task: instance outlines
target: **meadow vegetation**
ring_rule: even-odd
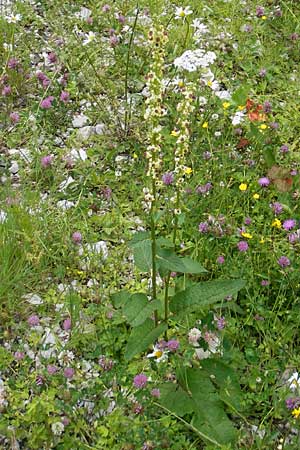
[[[0,447],[4,449],[111,450],[272,450],[295,450],[300,448],[300,364],[299,333],[300,324],[299,97],[300,3],[292,0],[229,0],[172,2],[165,0],[65,1],[14,1],[0,9],[0,306]]]

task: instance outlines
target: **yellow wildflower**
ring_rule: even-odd
[[[260,18],[263,20],[266,20],[267,18],[268,17],[264,15]]]
[[[276,218],[272,223],[272,227],[275,227],[279,229],[282,227],[282,224],[280,220]]]
[[[262,237],[259,242],[262,244],[265,243],[265,239]]]
[[[177,84],[179,88],[180,86],[180,88],[184,87],[184,82],[181,80],[179,80]]]
[[[223,102],[223,104],[222,105],[224,109],[227,109],[230,105],[230,103],[228,102]]]
[[[190,175],[192,172],[192,168],[188,167],[187,166],[184,170],[184,173],[188,175]]]
[[[260,129],[264,130],[268,127],[267,126],[266,124],[262,124],[261,126],[260,124]]]
[[[253,196],[254,199],[257,200],[261,197],[260,196],[258,193],[255,193]]]
[[[174,130],[171,131],[171,135],[175,137],[177,137],[179,135],[179,131],[174,129]]]
[[[248,187],[249,186],[245,183],[241,183],[239,186],[239,189],[242,191],[246,191]]]
[[[296,408],[298,409],[294,409],[292,412],[292,414],[296,419],[299,418],[300,414],[300,408]]]
[[[252,239],[253,236],[249,233],[247,232],[242,232],[241,234],[244,238],[251,239]]]
[[[208,128],[208,122],[204,122],[202,126],[202,128]]]
[[[244,105],[240,105],[239,107],[238,105],[238,110],[242,111],[243,109],[244,111],[245,107]]]

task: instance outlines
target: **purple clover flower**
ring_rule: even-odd
[[[275,130],[277,130],[279,127],[279,123],[277,122],[270,122],[269,126],[271,126],[269,127]]]
[[[262,6],[258,6],[256,9],[256,16],[259,18],[263,17],[265,12],[263,7]]]
[[[23,359],[24,359],[25,355],[24,352],[18,351],[17,350],[14,354],[15,359],[18,361],[19,361]]]
[[[58,370],[58,368],[54,365],[48,365],[47,367],[47,371],[49,375],[54,375]]]
[[[161,394],[159,389],[157,388],[155,388],[151,390],[151,395],[156,398],[159,398]]]
[[[281,214],[283,210],[283,206],[279,202],[275,202],[270,205],[272,208],[275,215],[277,215]]]
[[[77,231],[72,234],[72,239],[73,243],[78,245],[79,244],[80,244],[82,240],[82,236],[80,232],[78,231]]]
[[[220,330],[224,329],[226,325],[226,321],[224,317],[221,317],[217,318],[217,328]]]
[[[264,68],[261,68],[259,72],[259,76],[262,78],[264,78],[266,76],[267,72],[268,71]]]
[[[240,241],[239,243],[238,241],[237,247],[240,252],[246,252],[248,250],[249,246],[247,242],[248,241]]]
[[[291,244],[296,244],[294,243],[300,242],[300,229],[296,230],[295,232],[288,235],[288,239]]]
[[[37,315],[34,315],[30,316],[27,320],[28,325],[32,327],[37,326],[39,325],[40,321],[38,316]]]
[[[135,376],[134,379],[133,383],[135,388],[140,389],[144,388],[147,384],[148,378],[146,375],[143,374],[139,374]]]
[[[199,228],[199,232],[204,233],[204,234],[208,232],[208,229],[209,227],[207,222],[201,222],[200,224],[199,222],[198,230]]]
[[[212,188],[212,184],[209,182],[203,185],[199,185],[196,189],[196,193],[204,195],[208,193]]]
[[[167,342],[167,346],[168,350],[172,351],[170,352],[175,352],[179,347],[179,341],[172,339]]]
[[[284,221],[282,226],[286,231],[290,231],[292,229],[296,226],[296,220],[292,219],[288,219]]]
[[[258,184],[262,187],[265,187],[269,186],[270,182],[269,178],[265,177],[263,177],[258,180]]]
[[[73,368],[69,367],[68,367],[64,369],[64,374],[65,378],[69,379],[73,378],[74,374],[75,374],[75,370]]]
[[[13,57],[11,58],[10,58],[7,64],[8,69],[15,69],[17,68],[19,64],[19,60],[14,57]]]
[[[49,96],[47,97],[41,101],[40,106],[43,109],[50,109],[52,107],[52,103],[54,99],[54,97],[53,96]]]
[[[20,120],[20,116],[18,112],[11,112],[9,116],[11,121],[15,124],[19,122]]]
[[[71,323],[71,319],[69,318],[68,318],[64,320],[63,325],[63,329],[66,331],[70,330],[72,325]]]
[[[270,102],[269,101],[265,101],[263,104],[263,111],[266,113],[270,113],[272,110],[272,106]]]
[[[64,104],[68,103],[70,95],[71,94],[67,91],[62,91],[60,95],[60,102],[61,100]]]
[[[250,217],[246,217],[244,220],[245,225],[250,225],[252,223],[252,219]]]
[[[41,158],[41,164],[43,168],[48,168],[52,163],[52,159],[53,159],[51,155],[47,155]]]
[[[225,259],[224,256],[220,255],[217,259],[217,263],[221,265],[225,263]]]
[[[267,280],[262,280],[260,284],[262,285],[260,286],[267,286],[271,283]]]
[[[11,86],[7,85],[8,86],[4,86],[1,93],[2,93],[2,96],[8,96],[10,95],[12,91]]]
[[[288,258],[285,256],[281,256],[277,261],[279,265],[283,268],[285,268],[289,266],[290,266],[291,263],[290,262],[289,258]]]
[[[162,182],[166,185],[171,185],[173,183],[174,179],[174,174],[171,172],[167,172],[162,175]]]
[[[280,148],[281,153],[288,153],[289,149],[289,146],[287,144],[283,144]]]

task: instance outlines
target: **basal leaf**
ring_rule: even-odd
[[[194,405],[193,401],[189,395],[178,385],[171,383],[167,383],[159,387],[161,396],[160,395],[159,403],[166,408],[175,414],[181,417],[194,411]]]
[[[227,405],[235,410],[240,411],[243,409],[243,396],[242,392],[236,372],[229,366],[219,359],[210,358],[205,360],[201,361],[201,365],[203,369],[209,376],[213,376],[213,383],[219,387],[219,394],[222,401]]]

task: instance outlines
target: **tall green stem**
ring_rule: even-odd
[[[156,190],[155,179],[152,179],[152,190],[153,200],[151,204],[151,238],[152,260],[152,300],[156,300],[157,295],[156,282],[157,269],[156,264],[156,241],[155,224],[155,220],[154,216],[156,211]],[[158,322],[158,316],[157,309],[154,313],[155,322],[155,326],[157,326]]]
[[[171,276],[171,272],[170,271],[165,279],[165,285],[164,306],[164,319],[167,325],[168,322],[169,310],[169,294],[168,296],[170,280]],[[174,215],[174,219],[173,238],[173,242],[175,248],[177,234],[178,226],[178,217],[175,213]],[[178,209],[180,201],[180,193],[181,192],[177,191],[176,208]],[[167,330],[165,334],[165,339],[167,339]]]

